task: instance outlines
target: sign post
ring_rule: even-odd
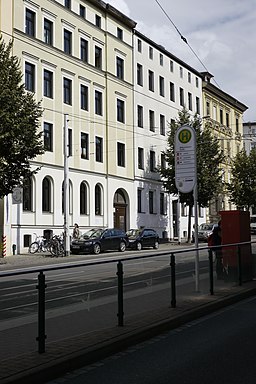
[[[183,193],[187,193],[194,192],[195,225],[194,231],[195,237],[195,249],[196,247],[195,268],[196,291],[199,291],[199,264],[198,241],[198,223],[197,200],[197,174],[196,151],[196,134],[194,130],[190,125],[184,125],[179,127],[175,135],[175,185],[179,192]]]

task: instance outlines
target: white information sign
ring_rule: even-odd
[[[194,129],[188,125],[182,125],[177,131],[175,137],[175,183],[178,190],[182,193],[188,193],[192,191],[195,185],[196,179],[196,137]]]

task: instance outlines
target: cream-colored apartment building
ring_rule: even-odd
[[[247,106],[228,94],[212,83],[213,76],[209,72],[204,72],[202,75],[203,82],[202,86],[203,96],[203,120],[205,124],[210,124],[214,135],[219,140],[220,146],[224,152],[225,158],[225,162],[221,165],[223,182],[228,183],[230,180],[231,160],[237,153],[243,149],[243,113],[247,110]],[[208,212],[208,220],[211,222],[216,222],[219,218],[218,212],[221,210],[226,210],[237,209],[231,203],[224,189],[224,193],[217,196],[210,204]]]
[[[14,39],[13,54],[19,57],[27,91],[35,93],[36,100],[41,101],[43,109],[42,124],[45,153],[32,162],[32,166],[41,168],[23,193],[23,204],[13,204],[12,195],[7,196],[2,204],[1,212],[7,244],[7,254],[11,253],[13,243],[17,246],[17,252],[23,252],[34,238],[33,233],[41,234],[50,228],[55,233],[61,233],[63,229],[63,213],[64,147],[63,138],[64,114],[68,115],[69,155],[68,159],[70,186],[69,221],[71,228],[76,221],[82,229],[95,226],[116,226],[129,229],[134,206],[133,185],[134,164],[133,147],[133,32],[136,23],[105,2],[93,0],[1,0],[1,31],[5,41]]]

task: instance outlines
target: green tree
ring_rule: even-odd
[[[256,203],[256,150],[254,147],[248,156],[244,150],[240,151],[233,160],[231,170],[231,180],[229,184],[227,184],[227,189],[229,193],[231,202],[235,204],[239,209],[248,209],[255,207]]]
[[[179,112],[177,120],[171,123],[168,135],[167,149],[163,152],[165,156],[166,166],[160,169],[160,173],[164,181],[165,189],[172,194],[177,195],[178,191],[175,184],[175,149],[174,145],[176,132],[179,127],[185,124],[188,124],[194,128],[196,135],[197,176],[198,196],[198,204],[202,207],[207,207],[211,199],[217,194],[221,192],[223,188],[222,181],[222,176],[220,170],[220,165],[224,160],[224,155],[221,149],[220,149],[218,140],[212,135],[212,131],[209,125],[206,124],[205,128],[203,130],[200,117],[196,114],[192,119],[186,107]],[[188,234],[188,241],[190,241],[192,208],[194,204],[194,200],[193,191],[186,194],[180,192],[180,202],[183,203],[189,207]]]
[[[40,118],[42,114],[42,110],[39,103],[34,100],[34,95],[26,91],[22,79],[22,73],[20,69],[19,61],[17,57],[12,55],[12,42],[5,44],[2,37],[0,39],[0,198],[12,192],[13,188],[17,186],[22,185],[23,181],[38,170],[31,171],[29,161],[43,152],[42,134],[39,132]]]

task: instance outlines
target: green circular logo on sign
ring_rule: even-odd
[[[192,135],[190,130],[186,129],[184,129],[180,131],[178,137],[180,142],[184,144],[188,143],[191,139]]]

